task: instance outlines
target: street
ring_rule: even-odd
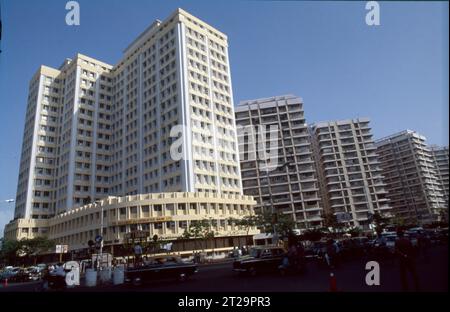
[[[93,291],[123,292],[128,291],[163,292],[292,292],[329,292],[329,270],[325,268],[319,268],[316,262],[309,262],[305,275],[291,276],[281,276],[277,273],[269,274],[262,274],[254,277],[244,276],[239,276],[231,270],[231,262],[219,264],[199,265],[199,272],[185,282],[170,281],[160,281],[138,287],[134,287],[122,285],[118,286],[107,285],[93,288],[79,287],[66,290],[66,292]],[[366,286],[365,277],[368,272],[365,268],[365,264],[373,259],[362,259],[344,262],[334,271],[336,278],[338,291],[343,292],[396,292],[401,290],[399,267],[396,261],[387,260],[380,263],[380,286]],[[418,258],[417,267],[421,290],[429,292],[441,292],[448,291],[448,246],[439,246],[429,249],[428,259]],[[26,291],[30,292],[40,291],[39,283],[33,283],[10,285],[6,287],[0,286],[0,292],[9,291]]]

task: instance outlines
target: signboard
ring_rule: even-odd
[[[124,238],[127,239],[146,239],[148,236],[149,238],[150,232],[148,231],[132,231],[134,232],[125,233]]]
[[[112,263],[113,257],[110,253],[103,253],[101,254],[93,254],[91,259],[93,264],[97,262],[98,266],[105,267],[110,267]]]
[[[120,220],[112,222],[112,225],[118,226],[123,225],[135,224],[146,223],[150,223],[161,222],[172,221],[172,217],[170,216],[164,216],[160,217],[154,217],[137,219],[129,220]]]
[[[55,253],[61,254],[63,253],[67,253],[68,251],[68,245],[56,245],[56,249]]]
[[[101,235],[97,235],[95,238],[95,242],[98,243],[100,243],[103,239]]]

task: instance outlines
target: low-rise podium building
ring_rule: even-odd
[[[246,245],[251,236],[260,232],[255,227],[245,228],[235,225],[232,219],[240,219],[247,215],[253,215],[256,202],[251,196],[235,194],[223,194],[179,192],[175,193],[160,193],[133,195],[122,197],[111,197],[73,209],[47,220],[32,220],[13,222],[7,225],[4,236],[8,240],[34,237],[39,233],[34,233],[34,228],[46,228],[48,236],[58,244],[68,245],[69,251],[88,249],[88,241],[93,239],[100,234],[103,238],[105,250],[111,250],[111,246],[116,246],[120,249],[124,244],[130,243],[131,233],[146,233],[144,241],[151,241],[156,234],[159,241],[173,241],[173,251],[191,251],[195,249],[194,242],[195,238],[188,243],[181,239],[184,233],[194,220],[207,220],[210,227],[207,232],[214,233],[214,237],[203,243],[208,249],[214,249],[218,251],[222,248],[226,249],[238,245]],[[37,221],[47,224],[33,224]]]

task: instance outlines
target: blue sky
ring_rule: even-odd
[[[235,104],[242,100],[292,93],[303,97],[307,122],[362,117],[371,118],[374,135],[378,138],[407,128],[418,131],[427,137],[430,144],[448,145],[448,2],[380,2],[381,26],[370,27],[365,24],[365,2],[237,1],[198,1],[80,0],[81,14],[81,25],[73,28],[65,24],[65,1],[0,0],[2,12],[3,30],[0,59],[0,200],[15,198],[26,105],[28,82],[40,64],[57,67],[67,58],[79,52],[115,65],[128,44],[156,19],[165,19],[177,6],[185,9],[228,35],[232,79]],[[3,225],[12,218],[13,204],[0,203],[0,238],[3,233]]]

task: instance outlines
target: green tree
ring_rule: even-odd
[[[214,233],[211,229],[211,220],[205,219],[200,220],[195,220],[191,221],[189,226],[184,232],[181,237],[183,239],[194,239],[194,244],[196,250],[198,241],[200,241],[200,247],[204,250],[207,245],[207,241],[212,238],[214,238]],[[205,246],[202,246],[201,241],[205,241]]]
[[[20,262],[27,262],[31,259],[36,260],[38,255],[44,252],[48,252],[53,250],[51,249],[55,247],[55,242],[52,240],[50,240],[46,237],[40,237],[29,239],[23,239],[19,241],[14,241],[12,240],[4,242],[2,250],[0,254],[3,261],[8,263],[13,264]]]
[[[3,243],[2,248],[0,252],[0,257],[2,261],[3,262],[8,265],[15,264],[17,261],[18,256],[17,255],[17,251],[19,250],[20,246],[19,241],[13,240],[5,240]]]
[[[328,228],[332,228],[332,232],[337,233],[335,232],[340,232],[340,231],[343,227],[344,226],[343,223],[338,222],[337,217],[336,215],[330,212],[326,212],[323,217],[324,221],[324,226]]]
[[[274,234],[274,230],[280,237],[288,237],[294,233],[295,223],[292,218],[285,214],[279,213],[272,213],[268,211],[258,214],[253,220],[255,225],[260,228],[263,232],[267,233]]]
[[[228,219],[230,223],[234,224],[235,225],[241,230],[245,230],[246,234],[247,238],[248,237],[250,229],[257,226],[261,223],[261,215],[248,215],[241,218],[234,218],[232,217]]]
[[[353,227],[348,230],[347,229],[347,233],[351,235],[353,237],[359,237],[361,235],[362,231],[362,229],[358,227]]]

